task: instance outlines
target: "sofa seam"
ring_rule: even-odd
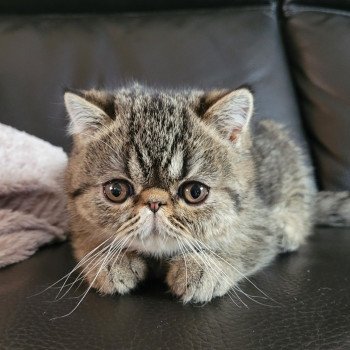
[[[4,13],[0,14],[0,18],[27,18],[50,19],[58,19],[67,18],[71,19],[90,18],[107,17],[111,18],[115,17],[136,18],[142,18],[151,17],[156,15],[163,16],[175,16],[177,17],[186,16],[190,14],[199,15],[206,15],[230,10],[231,11],[237,10],[250,11],[259,11],[269,9],[273,9],[276,5],[274,1],[269,4],[236,6],[231,6],[216,8],[185,9],[173,10],[149,11],[139,11],[141,12],[133,11],[128,12],[98,13],[59,13],[15,14],[8,14]]]
[[[294,5],[284,5],[283,8],[283,12],[286,16],[287,17],[306,12],[316,12],[328,14],[333,15],[350,17],[350,10],[333,9],[314,6],[309,6],[293,4]]]
[[[312,143],[312,137],[310,137],[310,133],[309,128],[307,124],[306,115],[304,112],[303,104],[301,98],[303,98],[303,92],[300,90],[298,82],[293,69],[293,61],[291,53],[289,34],[286,25],[286,19],[284,5],[281,3],[279,3],[276,10],[276,18],[278,26],[278,32],[280,36],[281,45],[289,75],[289,77],[295,96],[298,115],[299,120],[302,127],[302,135],[305,140],[305,144],[307,148],[307,152],[311,163],[313,179],[314,179],[316,187],[319,188],[320,186],[320,182],[318,176],[316,165],[317,161],[313,150]]]

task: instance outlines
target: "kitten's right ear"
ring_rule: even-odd
[[[64,95],[65,106],[69,115],[70,119],[70,123],[68,129],[69,134],[73,135],[80,134],[87,134],[92,133],[102,126],[107,124],[111,119],[103,110],[94,104],[88,101],[83,97],[75,93],[68,91]]]
[[[229,91],[230,90],[213,91],[204,96],[204,100],[205,102],[201,117],[204,122],[215,127],[224,138],[238,144],[247,129],[253,113],[253,94],[246,88],[240,88],[240,89]]]

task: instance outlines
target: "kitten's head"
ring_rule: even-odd
[[[236,229],[242,224],[240,214],[254,175],[249,150],[250,141],[248,124],[253,111],[253,97],[247,89],[230,90],[218,90],[207,92],[192,90],[178,92],[170,91],[157,91],[136,85],[129,88],[111,92],[94,90],[65,93],[65,104],[70,117],[69,131],[73,136],[74,144],[67,173],[67,185],[70,211],[73,215],[73,229],[88,240],[99,237],[110,237],[118,239],[129,237],[128,242],[132,248],[157,255],[170,254],[180,249],[178,242],[194,238],[206,241],[214,237],[216,241],[224,240],[227,235],[234,235]]]

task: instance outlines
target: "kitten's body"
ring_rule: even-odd
[[[67,173],[67,187],[71,217],[72,239],[75,254],[89,283],[102,293],[127,292],[148,274],[144,256],[151,255],[168,261],[167,282],[173,292],[184,301],[204,302],[226,293],[241,279],[266,265],[280,252],[297,249],[311,230],[316,197],[313,177],[303,158],[302,153],[281,127],[271,121],[264,121],[251,126],[252,96],[247,90],[202,92],[203,91],[160,92],[137,86],[111,93],[93,91],[80,93],[80,97],[71,93],[66,93],[66,103],[71,119],[71,132],[74,136],[74,146]],[[102,185],[113,179],[127,180],[133,186],[133,194],[120,204],[110,202],[105,196]],[[181,186],[195,181],[208,186],[209,194],[202,203],[193,205],[185,202],[181,195]],[[150,210],[149,202],[163,204],[157,212]]]

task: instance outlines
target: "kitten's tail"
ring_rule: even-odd
[[[322,191],[317,193],[316,200],[315,217],[315,221],[316,225],[327,226],[339,227],[343,227],[350,226],[350,191],[333,192],[329,191]]]

